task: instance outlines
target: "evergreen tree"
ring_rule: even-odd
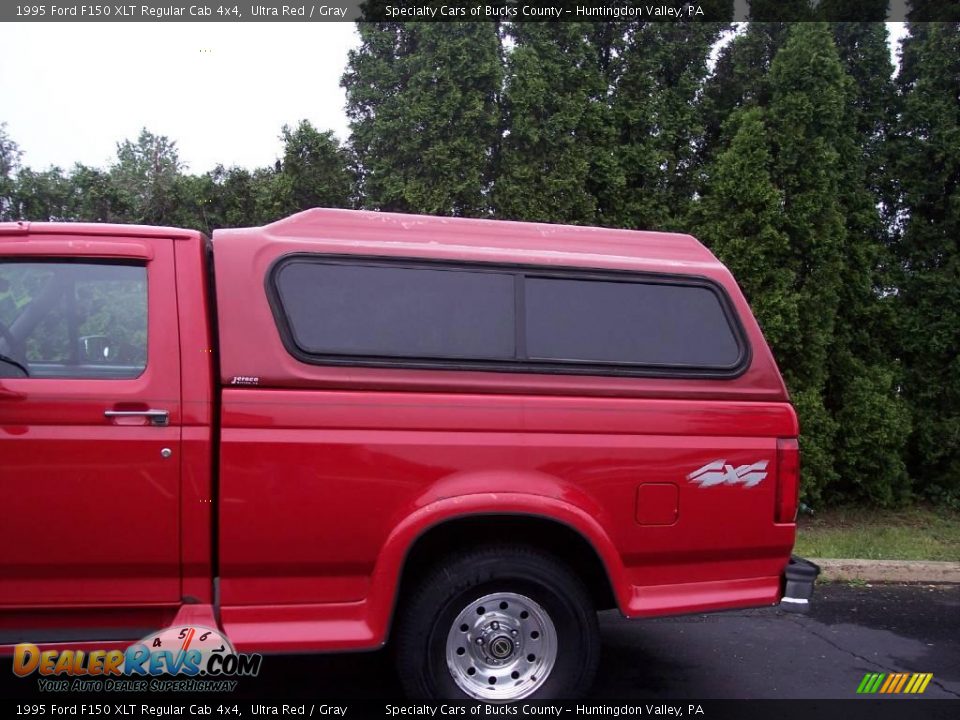
[[[500,145],[492,203],[498,216],[511,219],[579,223],[595,222],[598,202],[595,192],[596,186],[609,183],[618,166],[613,152],[606,79],[601,63],[603,59],[594,43],[594,25],[590,23],[513,23],[508,31],[513,43],[506,62],[506,87],[503,100],[505,133]]]
[[[130,215],[130,209],[124,201],[125,195],[111,177],[110,172],[76,163],[70,174],[70,183],[74,198],[72,219],[89,222],[119,223],[126,222]]]
[[[176,143],[163,136],[154,135],[145,128],[140,133],[136,142],[126,140],[117,145],[117,160],[110,170],[111,180],[119,190],[121,202],[129,208],[127,222],[159,225],[168,224],[178,203],[177,185],[183,167],[176,148]]]
[[[202,175],[179,175],[175,192],[179,200],[177,206],[170,216],[172,224],[199,230],[209,236],[216,228],[250,227],[266,224],[285,216],[282,207],[284,198],[280,190],[279,174],[274,168],[261,168],[251,171],[237,167],[225,168],[220,165]]]
[[[208,235],[217,227],[222,227],[218,199],[219,189],[213,181],[210,173],[195,175],[182,173],[177,175],[172,191],[175,201],[165,216],[164,224],[198,230]]]
[[[838,199],[844,212],[845,234],[833,347],[828,362],[827,405],[837,422],[836,467],[839,479],[831,492],[844,500],[865,500],[884,505],[908,498],[909,486],[903,455],[910,425],[908,408],[897,391],[899,367],[895,348],[877,338],[888,338],[895,334],[893,301],[888,289],[896,280],[889,253],[889,224],[893,220],[894,196],[888,168],[890,156],[890,131],[896,104],[885,24],[881,23],[834,23],[832,29],[841,60],[852,82],[848,83],[846,117],[836,147],[840,160],[841,177]]]
[[[0,221],[13,219],[13,194],[15,186],[15,174],[19,167],[22,154],[18,146],[7,134],[6,123],[0,123]]]
[[[905,273],[899,294],[901,318],[900,349],[906,370],[903,390],[913,409],[914,429],[910,444],[909,467],[921,491],[933,497],[960,504],[960,276],[960,63],[960,22],[943,23],[911,23],[902,48],[902,64],[898,80],[904,99],[901,130],[902,146],[897,165],[902,194],[903,234],[897,250]]]
[[[293,129],[285,125],[282,130],[284,151],[276,189],[280,215],[284,216],[314,207],[349,207],[353,205],[354,182],[349,154],[338,142],[331,131],[320,132],[304,119]]]
[[[252,172],[238,167],[225,168],[221,165],[202,175],[177,174],[172,194],[177,198],[176,206],[167,213],[168,223],[197,229],[207,234],[218,228],[259,226],[311,207],[350,207],[353,203],[354,181],[349,154],[338,142],[330,131],[320,132],[304,119],[294,128],[283,126],[281,137],[284,143],[283,157],[273,167],[258,168]]]
[[[866,188],[872,194],[880,212],[884,236],[883,244],[889,245],[888,229],[895,223],[896,191],[891,166],[895,150],[893,139],[894,127],[899,109],[896,84],[893,79],[894,68],[890,57],[889,40],[886,22],[838,22],[831,25],[840,58],[846,72],[852,80],[849,90],[850,118],[848,125],[855,135],[866,177]],[[887,0],[869,0],[866,9],[876,13],[886,6]]]
[[[219,164],[208,176],[214,188],[212,199],[220,227],[228,228],[258,226],[272,222],[283,217],[282,198],[278,190],[277,171],[273,168],[259,168],[251,172],[243,168],[233,167],[228,169]]]
[[[817,500],[836,479],[836,445],[837,423],[826,400],[829,362],[836,347],[836,327],[846,231],[840,195],[843,173],[841,154],[846,128],[849,85],[827,24],[810,22],[791,25],[785,43],[771,62],[769,76],[757,87],[763,91],[739,103],[741,107],[718,133],[730,143],[709,165],[702,201],[696,209],[702,236],[735,271],[771,343],[800,416],[807,499]]]
[[[711,48],[726,26],[718,23],[674,23],[632,23],[626,33],[613,70],[613,118],[616,134],[615,156],[619,158],[623,180],[603,204],[607,223],[623,227],[649,229],[681,229],[695,190],[694,160],[696,148],[704,132],[701,113],[695,103],[707,74],[707,62]]]
[[[341,81],[347,92],[347,113],[351,123],[352,147],[359,163],[361,196],[366,207],[387,210],[470,216],[487,214],[493,155],[499,132],[499,98],[502,76],[497,23],[359,23],[361,47],[349,54],[348,67]]]
[[[725,132],[732,137],[724,151],[720,153],[711,169],[708,190],[697,209],[694,232],[708,243],[713,251],[728,267],[737,279],[776,358],[792,356],[800,352],[800,295],[796,287],[796,275],[790,240],[781,228],[783,196],[775,184],[769,136],[762,108],[750,108],[737,111],[726,124]]]
[[[722,131],[725,122],[737,109],[751,107],[768,107],[772,99],[771,77],[770,70],[775,56],[785,44],[794,24],[816,20],[819,8],[834,0],[822,0],[818,4],[807,0],[751,0],[749,6],[749,21],[720,50],[714,69],[704,87],[702,97],[697,104],[703,129],[702,140],[698,146],[696,165],[700,170],[708,166],[717,153],[723,150]]]
[[[776,54],[785,43],[791,24],[784,22],[765,22],[753,21],[726,43],[718,55],[714,69],[704,85],[702,98],[698,102],[700,121],[703,127],[702,138],[697,149],[697,168],[706,168],[724,147],[724,125],[734,112],[742,108],[769,106],[771,100],[770,79],[770,67]]]
[[[75,197],[69,176],[65,174],[61,168],[55,166],[43,171],[35,171],[28,167],[21,168],[16,175],[16,181],[12,195],[12,205],[11,214],[13,218],[32,221],[68,221],[77,219],[75,211]]]
[[[811,496],[816,496],[837,477],[834,465],[836,424],[825,406],[824,397],[839,301],[840,279],[846,238],[842,208],[838,198],[842,178],[841,159],[838,150],[844,130],[848,83],[827,24],[810,22],[793,24],[785,46],[778,52],[771,66],[771,100],[768,121],[773,141],[774,176],[784,195],[782,228],[791,242],[796,288],[800,295],[798,351],[786,353],[781,359],[800,414],[805,463]]]

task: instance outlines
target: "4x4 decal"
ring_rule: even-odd
[[[769,461],[765,460],[758,461],[750,465],[742,465],[735,467],[727,463],[723,458],[709,463],[688,475],[687,479],[703,488],[725,484],[730,485],[741,484],[745,487],[754,487],[767,477],[766,469]]]

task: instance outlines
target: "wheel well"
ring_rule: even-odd
[[[517,515],[481,515],[449,520],[429,529],[417,539],[409,550],[403,567],[398,594],[398,602],[409,595],[420,579],[444,556],[452,552],[505,541],[524,544],[551,553],[569,565],[583,581],[598,611],[617,607],[614,593],[604,565],[591,544],[579,533],[563,523],[541,517]]]

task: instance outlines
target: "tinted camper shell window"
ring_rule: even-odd
[[[312,364],[481,370],[542,373],[729,378],[737,377],[749,366],[750,353],[743,329],[723,288],[714,281],[698,276],[484,263],[296,253],[279,258],[267,273],[267,293],[286,350],[299,360]]]

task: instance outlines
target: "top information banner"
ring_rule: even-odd
[[[53,2],[5,2],[0,5],[0,21],[11,22],[471,22],[490,21],[527,22],[644,22],[835,21],[839,22],[960,21],[960,2],[945,0],[708,0],[703,2],[647,0],[396,0],[392,2],[380,0],[329,2],[262,0],[258,2],[202,2],[182,3],[153,0],[131,4],[96,4],[59,0]]]

